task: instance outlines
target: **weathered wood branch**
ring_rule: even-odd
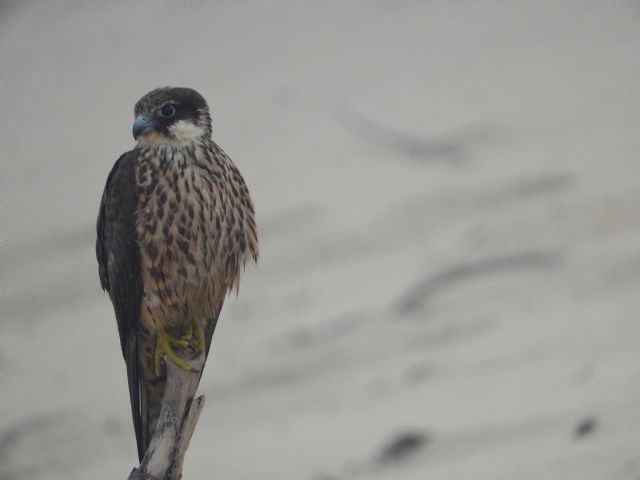
[[[195,369],[192,373],[177,366],[165,357],[165,362],[167,369],[167,379],[165,392],[157,425],[144,457],[139,467],[133,469],[127,480],[179,480],[182,475],[182,468],[185,454],[204,404],[204,396],[194,398],[198,385],[205,358],[203,353],[191,358],[186,357],[188,351],[175,352]]]

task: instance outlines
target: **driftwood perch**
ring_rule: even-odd
[[[177,366],[165,357],[165,362],[167,370],[167,378],[166,387],[156,428],[144,457],[139,467],[133,469],[127,480],[181,480],[184,457],[204,404],[204,396],[194,398],[198,385],[205,358],[203,353],[193,358],[186,357],[188,350],[175,352],[197,371],[189,372]]]

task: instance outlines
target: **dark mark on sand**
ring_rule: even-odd
[[[597,426],[597,420],[593,417],[587,417],[577,424],[574,430],[574,438],[579,439],[592,434]]]
[[[402,314],[410,314],[420,310],[428,298],[436,293],[451,287],[465,280],[476,278],[485,275],[498,273],[510,270],[554,267],[560,263],[561,257],[560,252],[525,252],[521,253],[473,261],[456,265],[429,276],[416,284],[395,303],[394,310]]]
[[[377,459],[377,463],[385,465],[390,464],[394,464],[403,461],[417,453],[421,449],[425,447],[429,440],[429,438],[425,432],[411,431],[413,432],[404,432],[399,434],[386,445],[379,453]]]

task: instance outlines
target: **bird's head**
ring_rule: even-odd
[[[153,145],[168,144],[191,144],[211,136],[211,120],[208,107],[204,98],[195,90],[188,88],[163,87],[153,90],[145,95],[136,103],[134,111],[135,117],[132,133],[139,144]]]

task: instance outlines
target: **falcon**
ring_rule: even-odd
[[[134,111],[133,136],[138,144],[117,160],[107,179],[98,214],[96,250],[101,286],[108,293],[114,308],[127,374],[130,399],[139,460],[143,457],[154,431],[166,382],[165,356],[183,369],[191,369],[176,353],[177,349],[188,348],[208,354],[213,333],[224,301],[228,293],[238,289],[241,271],[248,260],[258,261],[258,244],[253,204],[243,177],[228,155],[212,139],[212,125],[208,106],[203,97],[193,89],[165,87],[150,91],[136,103]]]

